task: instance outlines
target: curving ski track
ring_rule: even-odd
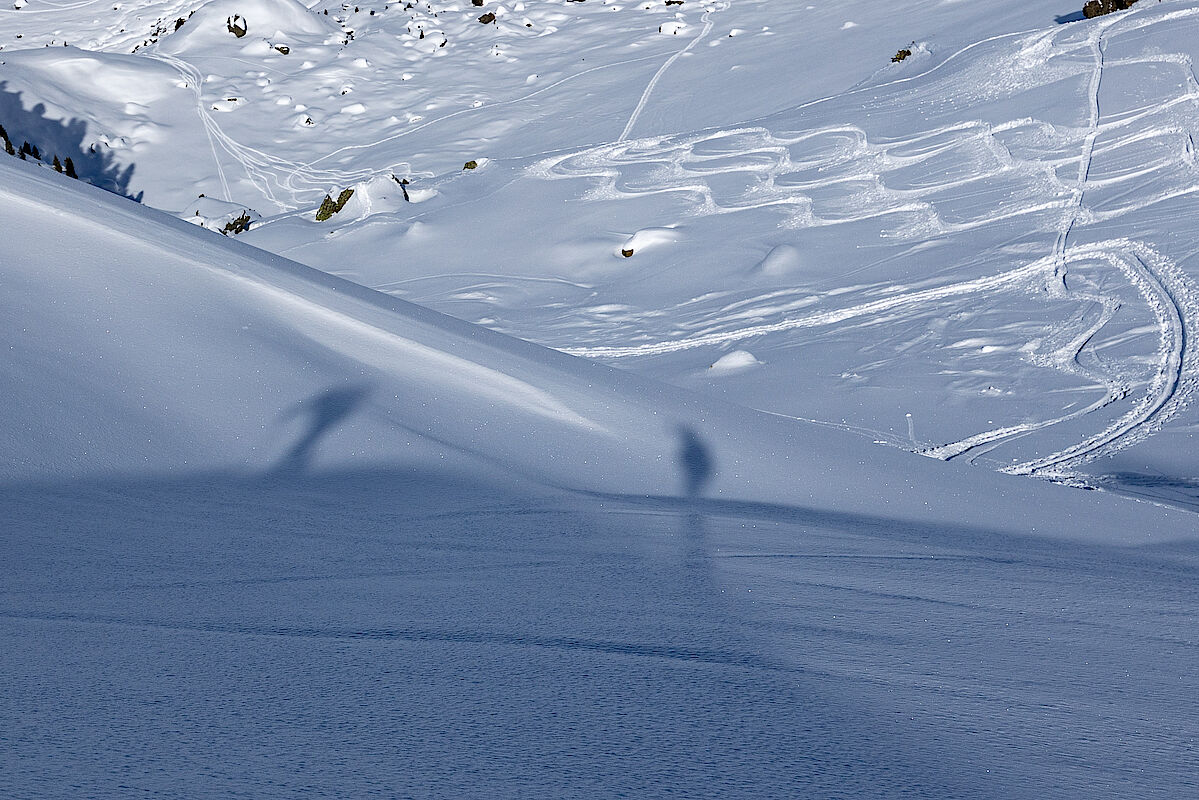
[[[1085,91],[1088,107],[1086,128],[1070,130],[1027,118],[1001,123],[964,120],[898,140],[873,141],[862,127],[846,124],[782,133],[755,127],[621,141],[545,159],[529,168],[532,175],[543,179],[586,178],[594,182],[587,198],[607,200],[673,192],[691,198],[695,218],[773,207],[785,213],[784,228],[834,225],[893,215],[907,215],[894,236],[951,234],[1025,215],[1058,215],[1058,230],[1051,255],[1000,274],[758,324],[636,344],[564,347],[572,355],[613,360],[724,346],[770,334],[838,324],[885,313],[920,312],[938,300],[1016,288],[1101,309],[1095,320],[1081,314],[1071,337],[1033,360],[1104,387],[1104,395],[1085,407],[1055,418],[998,428],[920,451],[930,457],[949,459],[969,453],[977,455],[1014,438],[1085,417],[1132,398],[1129,409],[1093,435],[1064,449],[1002,468],[1008,473],[1070,479],[1073,468],[1144,440],[1194,396],[1199,357],[1191,343],[1199,322],[1199,300],[1191,283],[1175,263],[1149,245],[1123,238],[1083,245],[1070,242],[1080,224],[1106,221],[1161,201],[1199,191],[1194,178],[1165,184],[1150,198],[1128,195],[1137,180],[1182,161],[1196,169],[1189,125],[1144,128],[1149,117],[1199,102],[1199,86],[1190,57],[1173,52],[1111,61],[1112,69],[1151,63],[1179,69],[1183,86],[1179,94],[1105,120],[1099,108],[1105,65],[1105,39],[1117,28],[1136,31],[1163,19],[1194,16],[1198,11],[1166,12],[1146,8],[1143,13],[1125,12],[1093,25],[1085,39],[1069,43],[1058,56],[1090,51],[1092,64]],[[1103,361],[1088,346],[1121,309],[1120,298],[1072,289],[1066,284],[1070,268],[1084,265],[1117,271],[1152,313],[1159,335],[1152,376],[1133,375]],[[1173,157],[1093,180],[1095,159],[1149,140],[1180,139]],[[1017,186],[1008,201],[971,207],[956,206],[945,190],[981,187],[993,179]],[[1010,149],[1007,133],[1033,129],[1055,143],[1050,156]],[[972,159],[971,168],[928,183],[909,176],[948,156]],[[721,190],[718,177],[732,173],[743,173],[751,187],[733,194]],[[1075,179],[1060,180],[1054,167],[1077,162]],[[731,318],[710,320],[713,326],[735,322]],[[1098,198],[1083,205],[1093,188]]]

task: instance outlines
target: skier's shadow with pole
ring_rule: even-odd
[[[299,416],[305,419],[307,428],[299,439],[275,466],[275,474],[300,475],[310,471],[316,445],[328,432],[348,417],[369,394],[369,389],[360,385],[344,388],[333,388],[320,393],[284,411],[280,417],[285,421]]]

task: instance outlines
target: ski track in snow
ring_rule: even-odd
[[[1027,45],[1055,41],[1059,60],[1089,51],[1092,63],[1086,94],[1090,112],[1083,132],[1029,117],[1000,123],[966,119],[900,138],[872,138],[866,129],[847,123],[784,132],[760,126],[634,139],[629,137],[668,69],[710,35],[715,14],[730,7],[723,1],[704,8],[700,33],[666,59],[646,84],[617,141],[542,159],[527,170],[542,179],[585,178],[596,183],[586,197],[601,200],[675,193],[691,198],[695,218],[771,208],[783,215],[783,227],[803,228],[877,221],[885,237],[919,239],[956,234],[1017,218],[1059,217],[1060,223],[1051,258],[988,277],[893,295],[843,308],[790,315],[800,302],[760,308],[750,298],[704,318],[704,332],[684,337],[624,345],[583,345],[559,348],[574,355],[613,360],[725,345],[769,334],[833,325],[888,313],[919,314],[938,301],[1005,290],[1042,291],[1056,299],[1093,302],[1103,309],[1099,317],[1051,352],[1033,359],[1106,388],[1101,399],[1063,416],[994,429],[921,451],[936,458],[975,457],[1010,439],[1094,413],[1130,396],[1139,382],[1086,352],[1087,344],[1116,316],[1121,300],[1067,287],[1071,264],[1102,264],[1124,276],[1152,311],[1161,334],[1154,372],[1145,395],[1101,432],[1057,453],[1003,468],[1009,472],[1067,477],[1070,468],[1139,441],[1181,408],[1191,394],[1195,363],[1189,343],[1196,319],[1194,293],[1178,267],[1150,247],[1124,239],[1078,248],[1069,241],[1078,228],[1198,190],[1192,125],[1146,127],[1146,119],[1199,100],[1199,82],[1189,55],[1165,52],[1105,61],[1105,37],[1199,14],[1199,9],[1163,10],[1146,4],[1092,23],[1084,40],[1071,41],[1077,28],[1009,33],[971,44],[918,74],[804,103],[795,113],[862,92],[919,90],[920,80],[952,67],[969,50],[1006,41]],[[363,152],[464,114],[524,102],[588,73],[662,56],[641,56],[585,69],[518,97],[459,110],[371,142],[346,145],[304,164],[238,142],[223,130],[204,97],[202,72],[186,60],[160,53],[144,54],[172,67],[192,92],[226,199],[233,195],[220,150],[240,166],[250,184],[288,214],[331,186],[350,186],[378,175],[379,169],[326,169],[316,165],[345,152]],[[1174,67],[1182,73],[1185,91],[1104,120],[1099,104],[1105,71],[1147,65]],[[1170,139],[1171,163],[1186,162],[1192,179],[1150,197],[1136,196],[1137,181],[1164,167],[1159,161],[1097,181],[1091,175],[1097,153],[1114,151],[1155,138]],[[71,10],[93,4],[90,0],[21,13]],[[1085,205],[1091,188],[1102,189],[1109,201]],[[745,327],[744,318],[774,316],[783,318]],[[1076,164],[1074,180],[1062,180],[1058,171]],[[673,320],[648,311],[640,319]],[[605,326],[619,321],[619,314],[605,316]],[[673,319],[675,331],[689,327]]]
[[[1102,260],[1123,274],[1153,312],[1159,332],[1159,345],[1155,358],[1157,366],[1147,389],[1129,410],[1098,433],[1070,447],[1044,457],[1004,467],[1001,472],[1071,479],[1070,469],[1143,440],[1183,407],[1193,396],[1199,371],[1199,354],[1191,343],[1199,321],[1199,301],[1189,281],[1175,263],[1143,244],[1123,239],[1075,247],[1065,254],[1066,261]],[[933,458],[949,459],[978,448],[1085,416],[1129,395],[1133,387],[1108,380],[1103,398],[1087,407],[1060,417],[986,431],[965,439],[920,451]],[[1109,317],[1105,313],[1098,323],[1048,358],[1059,368],[1069,372],[1082,348]],[[1065,293],[1060,287],[1062,263],[1056,254],[1039,262],[1045,287]]]
[[[399,140],[430,127],[456,118],[523,103],[589,74],[658,58],[654,55],[625,59],[578,71],[521,96],[487,103],[481,106],[462,109],[411,126],[397,133],[366,142],[341,146],[306,162],[289,160],[243,144],[227,134],[211,113],[202,91],[203,76],[197,67],[178,57],[156,52],[145,55],[167,64],[176,70],[194,95],[197,114],[208,136],[226,200],[232,197],[215,144],[219,145],[242,169],[251,184],[286,214],[309,204],[313,194],[328,191],[330,187],[349,186],[389,172],[407,174],[409,165],[405,162],[394,163],[385,168],[362,168],[351,170],[318,167],[323,161],[350,153],[361,154]],[[425,182],[426,187],[436,188],[437,182]]]
[[[703,25],[701,32],[684,47],[668,58],[655,73],[642,93],[628,121],[617,140],[619,142],[626,141],[648,102],[650,97],[660,80],[675,62],[691,50],[711,32],[714,22],[711,18],[713,14],[728,9],[728,2],[720,2],[705,10],[701,17]]]
[[[211,142],[215,142],[242,167],[248,180],[273,203],[284,209],[294,210],[300,202],[301,194],[326,191],[332,186],[343,186],[367,180],[379,174],[377,170],[370,169],[344,170],[317,169],[267,153],[239,142],[224,132],[210,112],[202,93],[203,77],[197,68],[184,60],[163,53],[152,53],[147,56],[167,64],[176,70],[195,97],[197,114]],[[231,199],[229,186],[214,147],[214,155],[227,199]]]
[[[1100,432],[1072,446],[1046,456],[1001,468],[1003,472],[1077,480],[1070,469],[1144,440],[1190,400],[1199,371],[1199,357],[1192,344],[1199,314],[1194,292],[1177,265],[1145,245],[1127,241],[1070,249],[1069,237],[1085,211],[1083,203],[1094,159],[1096,141],[1101,133],[1100,91],[1104,73],[1104,35],[1123,20],[1118,17],[1095,27],[1088,38],[1094,64],[1088,89],[1089,119],[1069,216],[1056,239],[1054,250],[1055,277],[1054,292],[1064,296],[1070,292],[1066,284],[1070,258],[1091,256],[1104,259],[1121,271],[1153,311],[1160,334],[1156,370],[1146,392],[1130,409]],[[1130,388],[1108,382],[1106,396],[1093,405],[1063,417],[984,432],[966,440],[928,450],[926,454],[947,459],[983,444],[990,444],[1088,414],[1123,397]],[[1101,297],[1090,298],[1106,307],[1097,323],[1069,344],[1070,360],[1061,362],[1067,371],[1078,365],[1080,353],[1093,336],[1113,317],[1120,304]],[[1189,59],[1185,60],[1191,90],[1182,96],[1192,102],[1199,91]],[[1158,63],[1172,61],[1167,56]],[[1136,60],[1141,64],[1154,59]]]
[[[1072,468],[1142,441],[1185,405],[1194,393],[1199,357],[1191,343],[1199,324],[1199,306],[1193,286],[1176,264],[1150,246],[1124,238],[1073,246],[1069,239],[1080,225],[1113,219],[1165,200],[1198,191],[1193,140],[1187,125],[1144,128],[1146,117],[1199,101],[1199,85],[1189,56],[1167,52],[1105,63],[1105,37],[1119,25],[1135,31],[1162,19],[1195,15],[1192,10],[1142,17],[1122,13],[1093,28],[1081,46],[1091,52],[1093,66],[1087,87],[1088,125],[1082,133],[1030,118],[999,124],[968,120],[935,128],[906,138],[873,142],[863,128],[849,124],[783,133],[755,127],[624,140],[654,83],[649,86],[620,141],[544,159],[528,169],[531,175],[547,180],[586,178],[594,184],[585,197],[599,201],[677,192],[692,199],[692,217],[703,217],[774,207],[784,214],[783,226],[797,228],[844,224],[872,219],[896,220],[887,235],[912,239],[963,232],[1002,220],[1060,211],[1060,227],[1050,256],[1001,274],[747,326],[737,324],[744,313],[704,319],[709,332],[678,338],[630,344],[562,347],[573,355],[610,360],[651,356],[728,345],[765,335],[838,324],[885,313],[917,313],[946,298],[985,294],[1002,289],[1044,292],[1057,299],[1091,301],[1103,309],[1097,320],[1039,361],[1106,387],[1103,398],[1064,416],[995,429],[920,451],[934,458],[949,459],[1093,413],[1135,393],[1137,382],[1101,363],[1083,365],[1085,348],[1121,307],[1120,299],[1069,289],[1067,280],[1071,264],[1098,264],[1117,272],[1135,289],[1156,320],[1159,338],[1152,378],[1128,410],[1096,434],[1052,454],[1004,467],[1005,472],[1077,481]],[[1099,106],[1104,70],[1147,64],[1173,66],[1183,73],[1184,92],[1105,121]],[[1096,152],[1112,153],[1156,137],[1170,139],[1171,158],[1092,182]],[[1140,178],[1181,161],[1188,165],[1188,180],[1157,195],[1124,201]],[[1052,140],[1050,158],[1042,152],[1021,157],[1020,138]],[[1109,199],[1088,209],[1084,201],[1091,186],[1101,186]],[[1057,168],[1077,162],[1076,178],[1068,184],[1057,175]],[[986,200],[987,184],[1001,184],[1003,195]],[[960,203],[974,195],[984,202]],[[940,180],[924,180],[931,171]]]

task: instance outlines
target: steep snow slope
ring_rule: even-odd
[[[1142,493],[1194,507],[1196,358],[1193,332],[1199,319],[1193,248],[1196,180],[1192,133],[1199,128],[1193,58],[1198,6],[1142,3],[1127,13],[979,40],[962,51],[826,98],[734,126],[618,140],[541,157],[496,162],[439,190],[443,196],[412,208],[357,207],[326,234],[293,217],[251,231],[251,241],[469,319],[587,357],[602,359],[764,410],[837,424],[940,458],[966,458],[991,467]],[[708,369],[735,348],[753,356],[744,370]],[[510,208],[536,209],[514,219]]]
[[[967,2],[914,2],[899,21],[866,2],[794,7],[765,2],[657,4],[600,3],[304,5],[284,0],[221,0],[193,6],[71,7],[54,16],[29,6],[0,19],[21,45],[86,42],[104,53],[57,47],[4,51],[0,120],[50,153],[72,154],[87,179],[218,229],[247,211],[255,245],[502,331],[765,411],[835,425],[909,450],[1196,507],[1193,327],[1199,319],[1189,219],[1194,213],[1194,2],[1139,3],[1128,12],[1082,21],[1071,4],[1011,3],[983,14]],[[319,224],[312,217],[324,194],[355,193],[335,218]],[[159,31],[132,44],[103,32],[148,26]],[[909,59],[892,64],[889,54],[911,42]]]
[[[0,563],[1,794],[16,797],[164,795],[583,796],[670,792],[686,795],[1177,797],[1193,788],[1196,676],[1194,517],[1179,511],[921,458],[848,435],[722,404],[453,320],[256,250],[17,160],[0,160],[4,353]],[[689,472],[706,496],[674,500]],[[705,459],[717,470],[710,486],[699,479]]]
[[[248,470],[355,463],[396,464],[453,451],[503,473],[514,472],[582,491],[675,495],[687,481],[675,455],[695,438],[715,467],[710,493],[728,499],[796,503],[814,507],[992,527],[1018,532],[1124,542],[1167,541],[1192,532],[1190,515],[948,465],[887,448],[835,429],[806,425],[693,396],[638,377],[490,332],[244,246],[17,160],[2,161],[7,230],[34,231],[53,219],[55,239],[15,235],[9,243],[6,346],[12,354],[3,389],[13,400],[14,425],[3,441],[6,478],[89,476],[198,468]]]

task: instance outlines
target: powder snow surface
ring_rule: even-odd
[[[1199,352],[1197,0],[1168,0],[1085,21],[1080,1],[910,2],[899,13],[864,0],[809,4],[762,0],[302,3],[291,0],[22,1],[0,12],[0,125],[42,159],[0,157],[0,398],[0,797],[510,797],[680,796],[1177,798],[1197,795],[1199,567]],[[343,208],[321,223],[316,209],[350,189]],[[70,158],[80,182],[52,172],[52,157]],[[244,216],[248,232],[218,233]]]

